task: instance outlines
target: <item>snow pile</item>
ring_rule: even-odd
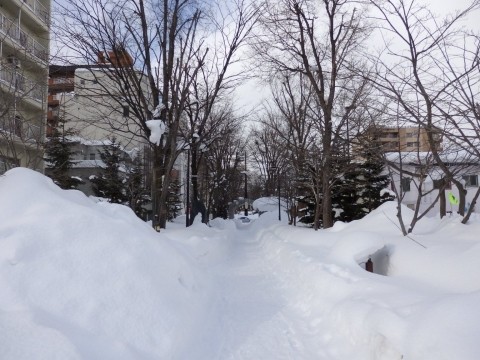
[[[253,209],[262,212],[272,212],[277,211],[278,213],[278,207],[279,203],[278,197],[263,197],[254,201],[252,205]],[[281,199],[281,204],[282,209],[286,209],[286,202],[282,197]]]
[[[181,345],[181,340],[188,335],[189,326],[201,312],[205,299],[202,293],[203,282],[198,270],[163,237],[135,217],[132,211],[124,206],[105,203],[95,203],[76,190],[62,191],[51,180],[31,170],[16,168],[0,178],[0,215],[3,220],[0,225],[0,324],[0,359],[128,359],[163,358]]]
[[[386,203],[359,221],[337,224],[331,229],[318,231],[290,226],[277,220],[278,203],[267,213],[248,223],[215,219],[207,226],[197,222],[185,229],[185,217],[170,225],[166,231],[157,234],[124,206],[94,202],[77,191],[60,190],[52,181],[33,171],[17,168],[0,177],[0,287],[0,360],[34,359],[159,359],[200,360],[223,359],[382,360],[416,359],[429,360],[477,360],[480,356],[480,344],[477,339],[480,329],[480,261],[480,223],[477,219],[465,227],[456,216],[440,219],[424,219],[409,237],[403,237],[395,221],[396,203]],[[372,258],[374,273],[365,272],[365,262]],[[255,206],[264,211],[269,205],[262,199]],[[412,214],[406,207],[403,211],[407,217]]]
[[[480,345],[474,338],[480,331],[480,310],[477,304],[480,299],[480,279],[476,276],[480,271],[479,252],[480,240],[473,235],[480,224],[461,226],[459,218],[432,219],[418,227],[421,234],[411,234],[412,239],[420,241],[423,246],[400,235],[399,229],[384,216],[394,217],[395,203],[387,203],[362,220],[342,225],[341,230],[335,229],[316,232],[306,229],[293,229],[287,225],[275,226],[257,233],[258,240],[272,272],[284,288],[291,289],[287,307],[291,312],[292,321],[304,318],[303,346],[322,349],[320,359],[454,359],[479,359]],[[379,251],[385,251],[388,263],[388,277],[369,273],[364,270],[365,259]],[[374,260],[374,272],[378,263]]]

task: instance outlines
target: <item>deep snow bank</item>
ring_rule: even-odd
[[[79,192],[61,190],[51,180],[36,172],[22,168],[15,168],[0,178],[0,290],[0,359],[132,359],[165,358],[176,352],[181,340],[189,336],[190,326],[199,315],[206,300],[203,279],[195,265],[178,252],[163,235],[155,232],[125,207],[106,203],[95,203]]]
[[[474,338],[480,331],[480,309],[477,304],[480,298],[480,281],[477,275],[480,271],[480,253],[479,224],[474,222],[466,226],[460,223],[460,218],[454,216],[442,219],[425,219],[408,238],[403,236],[395,223],[396,203],[385,204],[361,220],[346,224],[339,223],[331,229],[316,231],[271,223],[262,223],[262,217],[253,225],[259,228],[255,234],[268,265],[278,281],[291,291],[289,303],[297,320],[303,318],[309,325],[302,337],[313,344],[320,343],[324,353],[320,358],[330,359],[389,360],[398,359],[447,360],[451,359],[474,360],[480,357],[480,344]],[[388,277],[366,272],[359,260],[383,247],[387,249],[389,258]],[[405,207],[404,212],[407,218],[411,215]]]

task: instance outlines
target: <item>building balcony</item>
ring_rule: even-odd
[[[45,92],[45,88],[39,83],[29,79],[24,76],[16,69],[4,68],[0,68],[0,83],[6,85],[8,91],[18,94],[19,93],[25,96],[25,97],[33,100],[41,105],[43,101]]]
[[[60,77],[51,77],[49,80],[49,90],[54,90],[63,92],[67,92],[74,91],[74,78]]]
[[[28,123],[25,123],[23,127],[22,140],[31,142],[40,143],[42,140],[42,129],[40,126]]]
[[[19,7],[24,9],[28,9],[29,12],[31,12],[31,16],[40,21],[44,26],[49,27],[50,25],[50,20],[49,11],[47,7],[38,0],[15,0]]]
[[[49,110],[47,113],[47,121],[54,121],[59,118],[59,113],[58,109],[54,110]]]
[[[16,22],[4,15],[5,14],[0,13],[0,33],[2,33],[8,38],[15,43],[25,49],[25,51],[29,54],[45,63],[48,61],[48,49],[20,28]]]
[[[54,94],[55,95],[48,95],[48,106],[51,107],[55,107],[59,106],[60,102],[60,97],[58,95]]]
[[[27,121],[22,121],[19,117],[5,117],[0,123],[0,132],[10,135],[13,141],[21,142],[40,143],[42,139],[42,131],[40,125],[33,124]]]

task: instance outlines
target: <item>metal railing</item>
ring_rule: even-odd
[[[34,125],[26,122],[24,123],[23,132],[23,140],[30,141],[40,142],[42,138],[41,126]]]
[[[49,26],[50,21],[49,17],[49,13],[46,6],[41,3],[40,1],[36,0],[22,0],[25,5],[32,10],[32,11],[45,25]]]
[[[60,77],[52,77],[51,80],[52,84],[64,84],[73,85],[74,83],[74,78]]]
[[[22,93],[26,96],[31,98],[37,101],[42,102],[44,98],[45,91],[43,86],[39,83],[31,80],[19,73],[17,69],[0,68],[0,81],[6,84],[11,90],[18,91]]]
[[[48,59],[48,52],[46,47],[42,45],[36,40],[21,29],[17,23],[0,12],[0,32],[4,34],[12,40],[22,46],[25,50],[46,63]]]
[[[18,137],[21,138],[22,134],[22,125],[21,120],[13,116],[8,116],[3,118],[0,122],[0,130]]]
[[[38,125],[33,124],[28,121],[22,120],[20,117],[11,115],[13,116],[6,116],[0,123],[0,131],[13,135],[23,141],[35,142],[39,143],[42,139],[42,128]]]

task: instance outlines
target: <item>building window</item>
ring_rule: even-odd
[[[465,186],[468,187],[478,187],[478,175],[467,175],[462,177],[465,182]]]
[[[17,167],[20,165],[19,161],[15,159],[2,156],[0,156],[0,175],[4,174],[7,171],[12,168]]]
[[[129,106],[127,105],[123,105],[123,117],[129,117]]]
[[[399,150],[399,142],[393,141],[389,141],[387,142],[383,142],[382,145],[385,151],[394,151]]]
[[[398,133],[385,133],[384,136],[386,138],[398,138]]]
[[[409,192],[410,190],[410,188],[411,178],[401,178],[401,190],[404,192]]]
[[[419,142],[407,142],[407,147],[416,147],[416,149],[419,145]]]
[[[444,179],[439,179],[437,180],[433,180],[433,185],[434,189],[440,190],[441,189],[451,189],[452,187],[451,181],[447,181]]]
[[[90,160],[95,160],[96,155],[94,154],[96,153],[90,153]]]

